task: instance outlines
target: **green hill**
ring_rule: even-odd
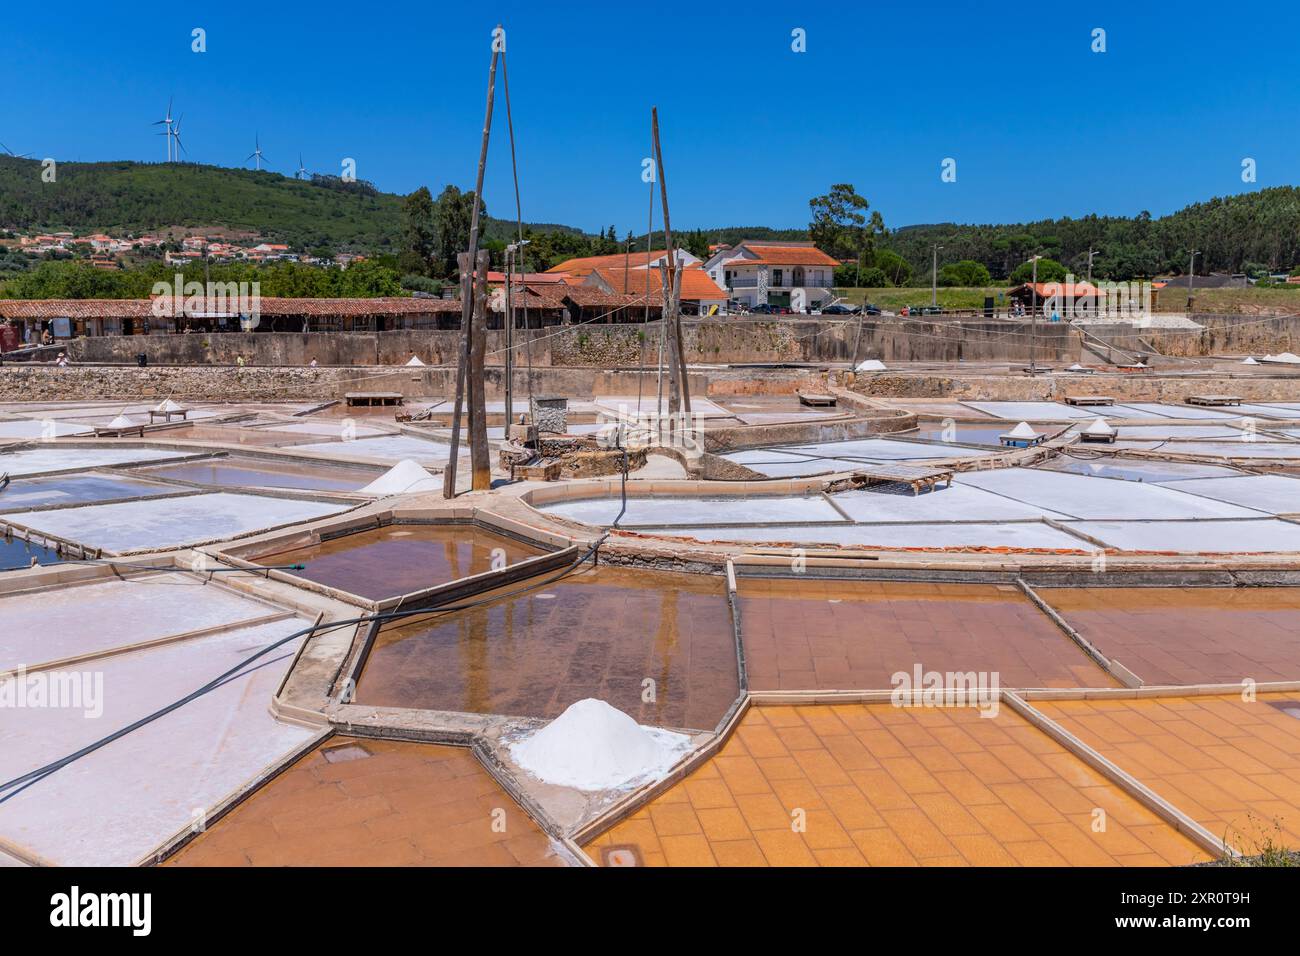
[[[26,231],[85,230],[139,233],[170,226],[244,231],[303,250],[324,246],[339,251],[360,251],[376,254],[396,251],[400,239],[403,197],[380,192],[364,181],[346,183],[336,177],[315,176],[310,180],[299,180],[276,173],[184,163],[156,164],[129,162],[59,163],[56,183],[42,182],[40,161],[0,156],[0,228]],[[514,224],[490,219],[484,227],[488,238],[509,238]],[[569,227],[532,223],[534,232],[579,232]]]

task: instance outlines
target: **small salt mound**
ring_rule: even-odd
[[[410,360],[405,364],[408,366],[424,366],[425,364],[416,356],[412,356]]]
[[[393,495],[414,492],[438,490],[441,486],[441,480],[435,477],[413,460],[404,459],[374,481],[359,490],[363,493],[381,495]]]
[[[870,359],[860,362],[854,369],[859,372],[868,371],[881,371],[886,370],[886,366],[879,360]]]
[[[135,423],[124,413],[121,413],[110,421],[108,427],[116,429],[134,427]]]
[[[1260,364],[1252,357],[1249,356],[1241,362],[1241,364],[1254,365]]]
[[[1104,418],[1096,417],[1092,422],[1084,431],[1090,435],[1110,435],[1114,433],[1114,428],[1108,424]]]
[[[1020,422],[1012,431],[1008,433],[1008,436],[1014,438],[1030,438],[1037,437],[1038,433],[1035,432],[1027,422]]]
[[[511,756],[520,767],[544,782],[586,791],[595,791],[634,786],[662,778],[690,748],[690,738],[684,735],[638,725],[631,717],[601,700],[589,698],[574,703],[550,724],[510,747]]]
[[[183,410],[182,406],[174,402],[169,398],[163,401],[155,410],[159,412],[175,412]]]
[[[1266,355],[1265,359],[1277,362],[1292,363],[1300,363],[1300,357],[1293,353],[1288,352],[1284,352],[1276,355]]]
[[[1074,372],[1087,371],[1087,369],[1081,365],[1076,363],[1066,369],[1066,371]]]

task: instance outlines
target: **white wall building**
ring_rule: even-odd
[[[720,249],[704,264],[704,268],[715,282],[728,292],[729,297],[748,307],[763,304],[786,306],[797,312],[814,311],[833,299],[834,270],[839,261],[817,249],[813,243],[745,241],[734,246]]]

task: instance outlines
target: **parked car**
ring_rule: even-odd
[[[838,303],[822,308],[821,313],[825,315],[854,315],[859,313],[859,308]]]
[[[881,310],[879,306],[866,302],[862,308],[862,312],[867,315],[882,315]]]

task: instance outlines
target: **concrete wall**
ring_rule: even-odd
[[[83,401],[172,397],[184,401],[331,400],[341,398],[348,392],[396,392],[410,398],[450,397],[455,393],[455,367],[364,369],[335,368],[195,366],[74,366],[63,368],[47,365],[7,364],[0,368],[0,401]],[[533,393],[581,397],[597,395],[637,395],[637,373],[608,372],[592,368],[537,368],[533,376]],[[503,397],[503,372],[501,368],[488,369],[485,376],[486,394],[491,400]],[[526,369],[516,374],[515,401],[523,408],[529,393]],[[705,375],[693,374],[689,377],[693,394],[704,395],[709,387]],[[645,395],[654,395],[654,376],[645,374],[641,383]]]
[[[1127,401],[1184,403],[1188,396],[1202,394],[1232,394],[1256,402],[1295,400],[1297,377],[1211,377],[1161,376],[1153,373],[1115,374],[1096,374],[1085,377],[1045,376],[1034,378],[1021,375],[954,375],[886,372],[869,374],[836,373],[838,383],[863,396],[889,398],[925,398],[988,401],[1062,401],[1066,395],[1082,393],[1112,396],[1120,403]],[[1097,414],[1106,415],[1105,407],[1097,407]]]
[[[1265,317],[1241,315],[1217,315],[1195,314],[1192,319],[1205,328],[1200,331],[1192,331],[1152,329],[1136,330],[1127,325],[1089,325],[1089,331],[1119,348],[1138,352],[1187,357],[1278,353],[1300,349],[1300,316]]]
[[[864,319],[859,344],[857,319],[718,319],[684,322],[683,335],[689,362],[697,363],[768,362],[849,362],[857,343],[859,357],[896,361],[1027,361],[1029,333],[1024,325],[1000,320],[969,319],[944,323],[888,318]],[[426,365],[454,364],[461,343],[459,331],[396,331],[377,333],[238,333],[104,337],[74,340],[67,347],[74,363],[134,363],[137,353],[145,353],[153,365],[234,365],[240,355],[251,365],[307,366],[313,358],[324,366],[403,365],[414,352]],[[660,331],[659,322],[648,325],[594,325],[530,330],[533,366],[592,366],[606,368],[656,364]],[[1039,324],[1038,355],[1043,361],[1077,360],[1077,342],[1067,326]],[[500,364],[504,342],[503,331],[487,332],[488,365]],[[526,366],[529,353],[520,346],[517,364]],[[515,340],[522,346],[524,332]]]

